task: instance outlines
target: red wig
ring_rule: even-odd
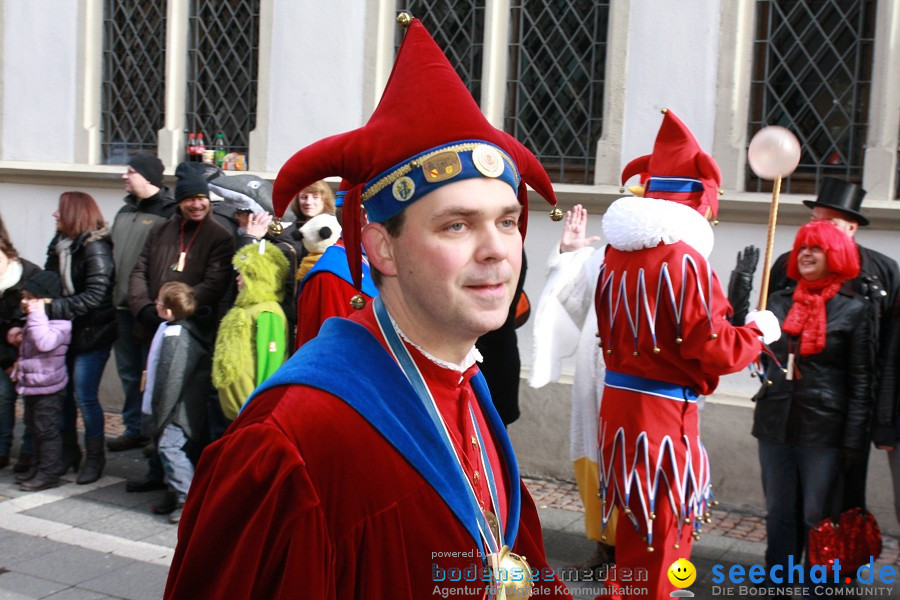
[[[59,201],[59,219],[58,230],[68,238],[74,239],[83,233],[101,229],[105,225],[102,213],[93,197],[84,192],[70,191],[61,194]]]
[[[821,247],[826,256],[826,266],[828,273],[835,276],[838,280],[843,281],[855,278],[860,273],[860,262],[858,250],[854,241],[828,220],[808,222],[798,230],[787,265],[787,274],[790,278],[798,281],[802,279],[798,267],[798,256],[802,247]]]

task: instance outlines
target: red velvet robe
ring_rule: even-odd
[[[166,598],[300,598],[307,600],[347,598],[422,599],[451,588],[456,597],[482,598],[486,586],[481,580],[479,547],[439,494],[370,423],[341,399],[311,387],[293,385],[273,388],[254,397],[223,438],[205,450],[198,467],[179,528],[179,540],[166,589]],[[475,366],[463,373],[439,367],[408,345],[436,400],[448,427],[469,463],[476,463],[466,405],[472,394],[469,382]],[[547,569],[536,507],[521,482],[503,479],[499,484],[501,518],[505,518],[510,484],[522,486],[521,519],[514,551],[527,557],[532,568]],[[541,583],[543,597],[570,598],[566,588],[552,579]],[[383,344],[369,307],[353,316]],[[494,472],[503,473],[493,439],[484,438]],[[475,410],[483,435],[488,433],[481,410]],[[387,390],[372,402],[391,402],[391,390]],[[484,502],[486,488],[481,485],[477,495]]]
[[[297,332],[295,349],[299,347],[316,336],[325,320],[332,317],[349,317],[357,311],[350,304],[351,300],[357,293],[361,293],[367,304],[378,291],[371,282],[368,265],[364,257],[362,266],[363,290],[359,292],[352,286],[343,239],[339,239],[334,245],[328,248],[304,280],[297,299]]]
[[[305,343],[316,336],[325,320],[331,317],[349,317],[354,311],[349,301],[358,293],[354,287],[335,274],[323,271],[312,276],[305,282],[297,301],[297,331],[296,348],[300,347]],[[370,298],[366,297],[367,303]]]

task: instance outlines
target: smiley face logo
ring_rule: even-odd
[[[693,564],[684,558],[681,558],[672,563],[668,570],[668,578],[671,584],[678,588],[686,588],[693,584],[696,578],[696,570]]]

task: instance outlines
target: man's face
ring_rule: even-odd
[[[473,343],[478,337],[503,325],[507,318],[521,268],[522,239],[517,225],[522,211],[516,195],[508,184],[494,179],[472,178],[448,184],[432,192],[406,209],[404,226],[396,239],[385,234],[385,248],[366,246],[369,258],[376,252],[376,265],[385,276],[382,287],[395,300],[389,307],[406,334],[423,344],[447,342],[457,348]],[[371,224],[366,228],[381,228],[380,224]]]
[[[857,222],[847,217],[849,216],[840,211],[820,206],[813,207],[810,220],[813,221],[820,221],[824,220],[832,223],[847,236],[852,238],[859,226]]]
[[[138,199],[148,198],[156,193],[157,188],[154,186],[142,175],[136,171],[129,165],[126,171],[122,176],[126,193],[135,195]]]
[[[184,218],[196,222],[203,221],[207,216],[211,210],[209,198],[200,196],[194,196],[182,199],[179,203],[179,207]]]

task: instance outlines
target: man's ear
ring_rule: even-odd
[[[367,259],[383,276],[396,276],[397,268],[394,256],[394,239],[380,223],[369,223],[362,229],[362,243],[365,249]]]

